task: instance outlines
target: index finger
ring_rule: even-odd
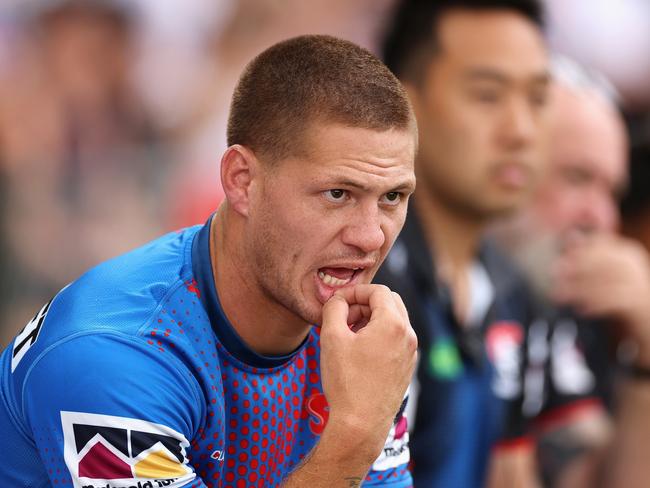
[[[331,327],[341,328],[345,326],[347,330],[349,312],[350,308],[348,304],[349,302],[343,297],[333,295],[323,306],[322,311],[321,327],[324,329]]]
[[[356,286],[347,287],[337,290],[335,294],[344,298],[349,305],[359,304],[369,306],[371,310],[388,303],[393,304],[394,298],[390,289],[384,285],[372,284],[361,284]]]

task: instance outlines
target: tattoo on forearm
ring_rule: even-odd
[[[362,478],[360,477],[348,477],[344,480],[349,482],[348,487],[352,488],[359,487],[361,486]]]

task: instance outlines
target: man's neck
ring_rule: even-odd
[[[453,268],[466,268],[474,261],[486,225],[482,220],[469,218],[466,214],[456,210],[435,198],[423,192],[415,198],[415,206],[429,246],[434,255],[437,265],[449,266]]]
[[[275,301],[266,296],[256,283],[246,278],[252,275],[245,271],[251,268],[243,256],[243,243],[234,238],[243,235],[234,228],[238,223],[232,221],[238,217],[228,216],[228,210],[222,207],[213,218],[210,236],[210,253],[215,285],[223,311],[232,326],[250,349],[259,354],[269,356],[276,356],[288,354],[297,349],[308,334],[311,326]]]
[[[476,258],[480,242],[485,226],[484,222],[478,219],[469,218],[467,214],[462,213],[423,191],[415,200],[415,205],[429,248],[433,254],[436,265],[437,277],[449,286],[452,294],[455,315],[460,323],[464,323],[467,316],[471,299],[470,295],[469,270]]]

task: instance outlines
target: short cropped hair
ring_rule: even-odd
[[[305,35],[283,41],[272,46],[253,59],[245,69],[235,89],[230,109],[227,131],[227,145],[242,144],[273,161],[305,152],[304,137],[306,130],[315,123],[338,123],[354,127],[383,131],[393,128],[416,131],[415,119],[406,93],[398,80],[375,55],[351,42],[324,35]]]
[[[455,10],[485,11],[494,10],[507,10],[520,14],[542,29],[544,25],[543,8],[538,0],[400,0],[396,6],[381,44],[383,60],[390,69],[400,79],[417,85],[423,80],[426,69],[432,59],[439,51],[438,27],[444,15]]]

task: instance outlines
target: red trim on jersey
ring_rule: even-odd
[[[520,450],[518,449],[532,450],[535,444],[533,438],[526,436],[521,437],[510,439],[505,439],[498,442],[493,446],[493,450],[503,451]]]
[[[600,399],[592,397],[574,401],[566,405],[561,406],[544,413],[537,418],[534,423],[535,427],[541,430],[550,430],[564,425],[589,412],[603,412],[604,408]]]

